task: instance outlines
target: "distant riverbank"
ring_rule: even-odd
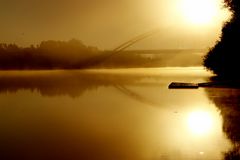
[[[69,41],[42,41],[39,45],[27,47],[20,47],[14,44],[0,44],[0,70],[32,70],[65,69],[74,69],[97,68],[141,68],[164,67],[178,67],[201,66],[205,50],[197,49],[173,49],[151,50],[137,50],[115,51],[104,51],[100,50],[96,47],[88,46],[84,44],[78,40],[73,39]]]

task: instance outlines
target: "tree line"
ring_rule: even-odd
[[[20,47],[15,44],[10,44],[0,43],[0,69],[50,69],[79,68],[84,65],[85,62],[92,57],[96,57],[100,54],[100,50],[98,48],[84,45],[81,41],[74,39],[67,41],[55,41],[51,40],[42,42],[37,46],[32,45],[29,47]]]
[[[179,54],[177,50],[166,50],[154,51],[154,54],[150,55],[150,56],[144,52],[151,53],[151,51],[123,51],[120,53],[114,54],[114,51],[106,51],[100,50],[96,47],[84,45],[80,40],[73,39],[68,41],[55,41],[51,40],[42,42],[37,46],[32,45],[29,47],[20,47],[15,44],[0,44],[0,70],[29,70],[52,69],[73,69],[96,68],[120,68],[155,67],[178,66],[201,66],[201,55],[192,54],[188,52]],[[187,58],[193,59],[187,63],[186,62]]]
[[[225,23],[222,29],[222,33],[219,40],[217,41],[215,46],[211,48],[206,56],[205,55],[204,62],[204,66],[208,69],[212,71],[221,77],[232,77],[230,78],[236,77],[240,77],[238,70],[240,67],[239,58],[240,60],[240,40],[239,42],[240,34],[240,1],[238,0],[224,0],[224,6],[230,10],[232,14],[231,18]]]

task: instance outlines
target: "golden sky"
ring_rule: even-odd
[[[102,49],[112,49],[122,43],[138,35],[153,29],[159,28],[160,32],[152,37],[140,42],[132,47],[132,49],[139,49],[196,48],[200,49],[211,47],[217,39],[220,33],[221,27],[228,14],[226,10],[221,10],[222,7],[221,0],[0,0],[0,18],[1,22],[0,35],[0,42],[12,43],[16,43],[24,46],[38,43],[43,40],[68,40],[72,38],[76,38],[83,41],[87,45],[97,46]]]

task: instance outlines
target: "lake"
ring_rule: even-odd
[[[240,90],[232,88],[210,88],[188,89],[169,90],[168,86],[172,81],[183,82],[207,82],[212,75],[200,67],[189,67],[185,68],[169,68],[127,69],[77,70],[66,71],[62,70],[50,71],[0,71],[0,160],[78,160],[82,159],[87,160],[212,160],[226,159],[239,149],[240,133],[240,127],[238,127],[240,111],[238,107],[240,100]]]

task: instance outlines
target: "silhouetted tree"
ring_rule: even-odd
[[[207,69],[211,70],[218,75],[224,77],[240,77],[239,73],[236,71],[240,66],[240,60],[239,62],[240,54],[240,1],[238,0],[224,0],[225,7],[229,9],[232,13],[232,17],[229,21],[225,23],[222,29],[222,33],[219,41],[217,41],[215,46],[209,50],[208,54],[204,57],[204,65]]]
[[[44,41],[39,45],[35,46],[31,45],[30,47],[22,48],[14,44],[0,44],[0,69],[55,69],[62,68],[60,69],[71,68],[79,68],[82,66],[84,66],[88,59],[90,59],[99,55],[100,51],[95,47],[88,46],[84,45],[81,41],[74,39],[66,42],[64,41]]]
[[[18,46],[14,44],[0,44],[0,70],[5,70],[16,69],[20,70],[27,69],[70,69],[93,68],[120,68],[143,67],[152,67],[175,66],[197,66],[201,65],[201,57],[194,54],[189,54],[189,51],[169,50],[157,51],[153,51],[152,56],[147,56],[144,54],[138,54],[144,51],[124,51],[120,54],[114,54],[117,52],[111,51],[99,51],[96,47],[88,46],[84,45],[80,40],[73,39],[69,41],[55,41],[51,40],[42,42],[38,45],[24,48]],[[196,60],[188,63],[182,63],[182,59],[189,57]],[[190,52],[193,53],[197,51],[191,50]],[[145,51],[148,53],[152,51]]]

